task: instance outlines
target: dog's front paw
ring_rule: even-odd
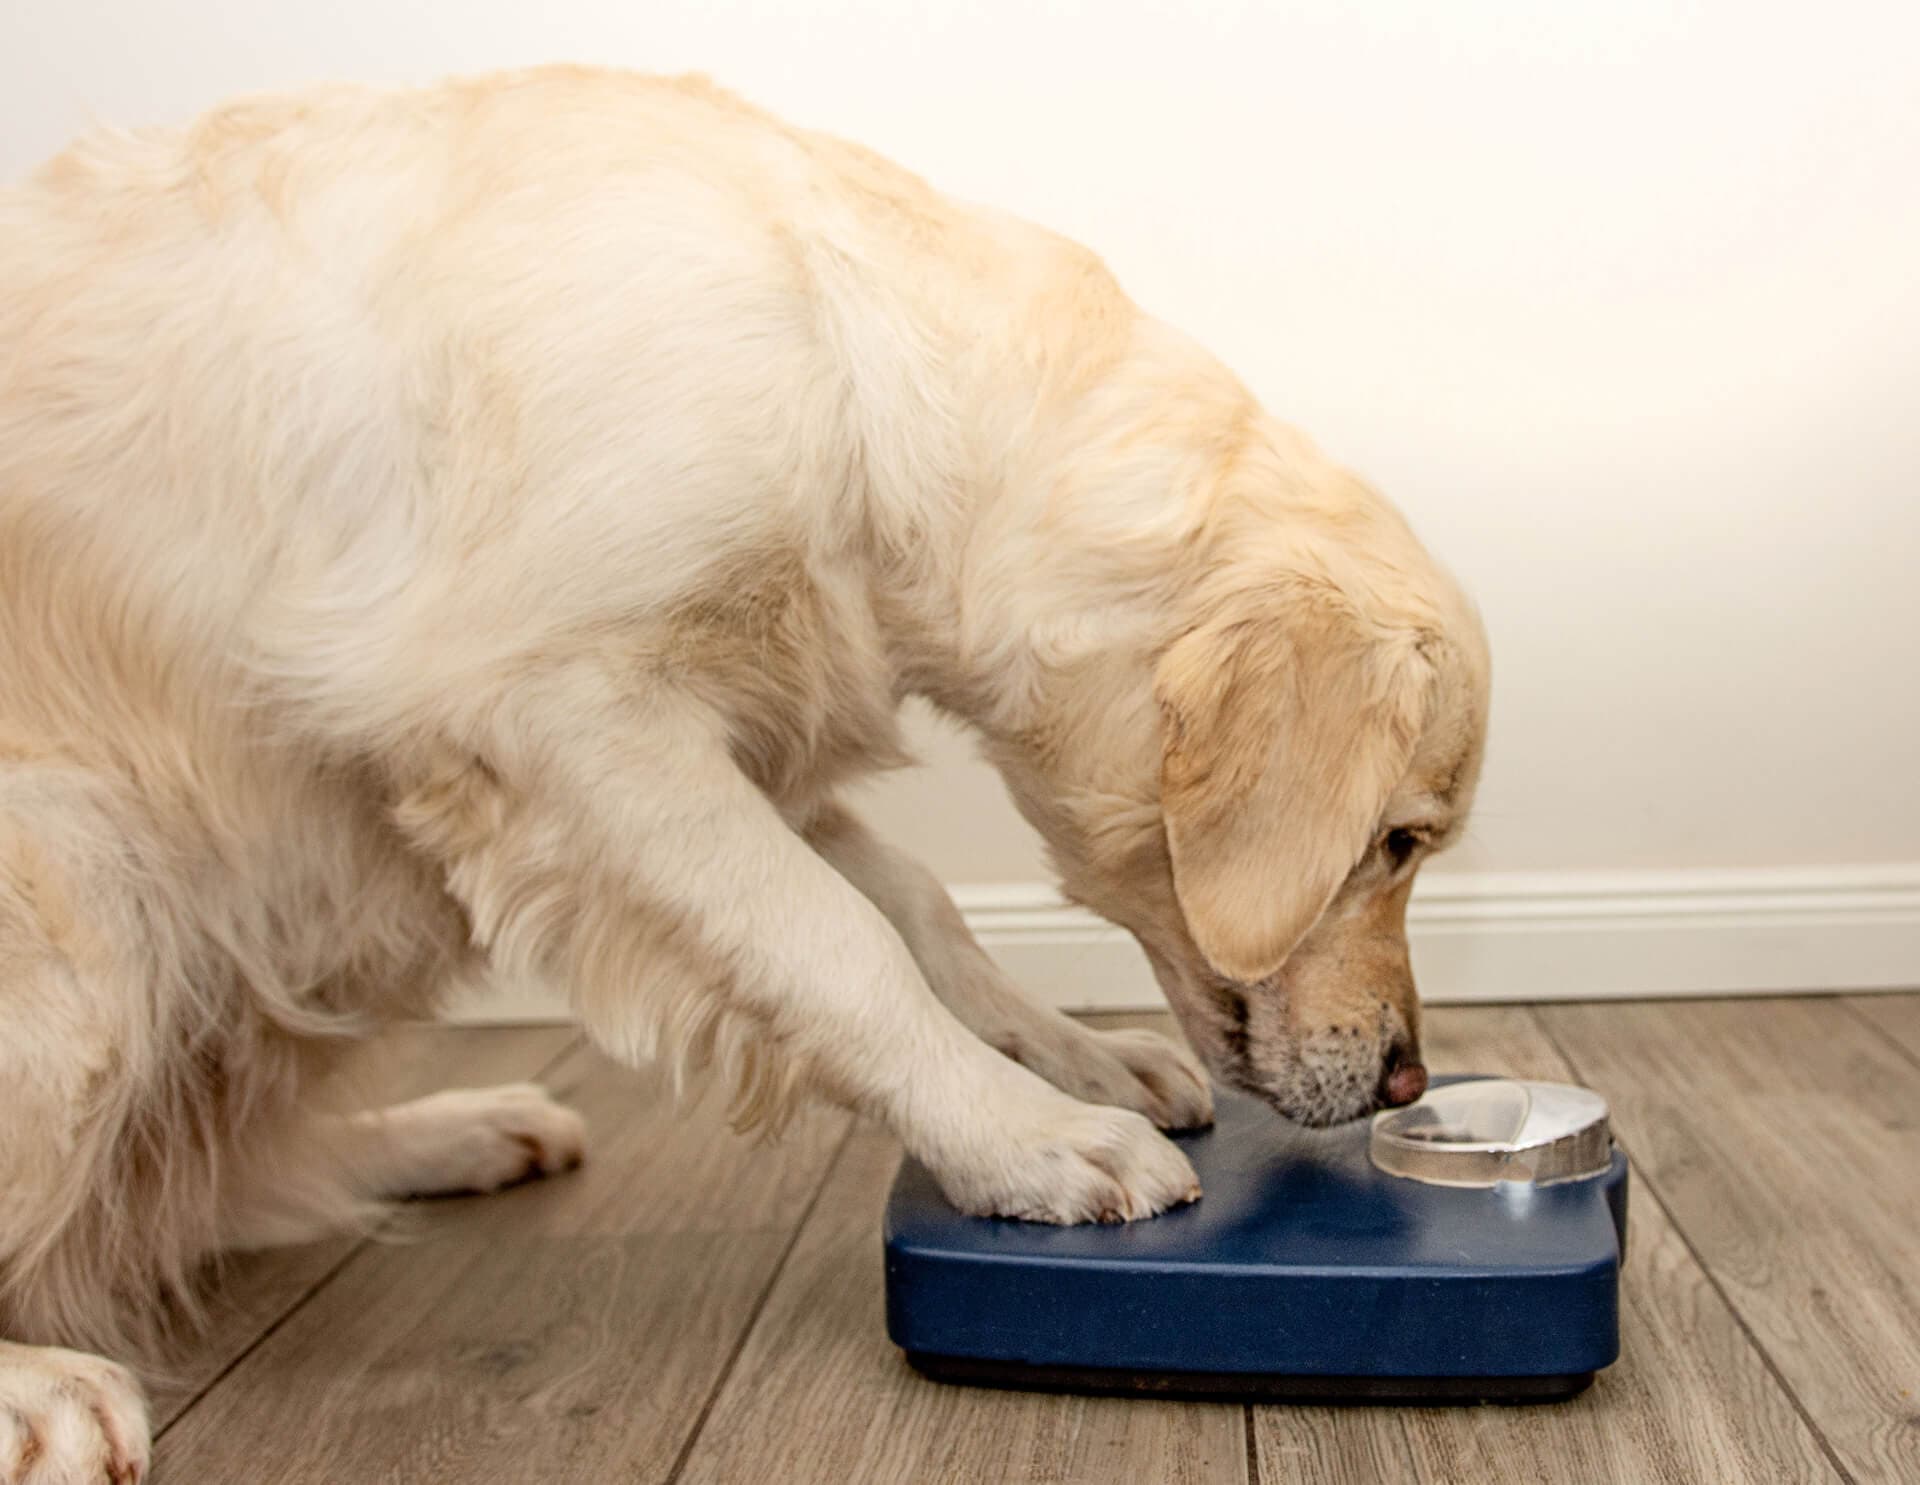
[[[1130,1104],[1163,1129],[1182,1130],[1205,1128],[1213,1123],[1214,1114],[1211,1084],[1197,1058],[1185,1047],[1156,1032],[1141,1029],[1093,1030],[1090,1034],[1102,1048],[1124,1066],[1145,1097],[1140,1104]]]
[[[1190,1051],[1157,1033],[1140,1029],[1095,1030],[1061,1016],[1053,1023],[1020,1028],[989,1038],[999,1050],[1064,1092],[1082,1101],[1135,1110],[1163,1129],[1183,1130],[1207,1127],[1213,1121],[1212,1085]]]
[[[376,1116],[391,1143],[395,1172],[389,1182],[393,1195],[415,1196],[494,1192],[514,1183],[576,1167],[585,1156],[585,1124],[577,1113],[553,1100],[546,1091],[530,1083],[485,1088],[448,1090],[382,1111]]]
[[[1186,1156],[1137,1112],[1062,1099],[1047,1099],[1043,1114],[1024,1122],[1010,1144],[981,1153],[963,1169],[935,1169],[950,1200],[969,1214],[1007,1217],[1064,1225],[1094,1221],[1109,1223],[1146,1218],[1200,1197],[1200,1184]]]
[[[151,1457],[146,1407],[138,1383],[125,1368],[98,1356],[55,1348],[0,1343],[0,1481],[7,1485],[136,1485],[145,1479]]]

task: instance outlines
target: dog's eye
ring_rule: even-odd
[[[1401,827],[1388,831],[1383,840],[1383,850],[1395,870],[1401,869],[1411,857],[1418,845],[1418,837],[1411,831]]]

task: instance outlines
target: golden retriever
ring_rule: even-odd
[[[1088,251],[1024,224],[953,202],[864,149],[787,126],[704,83],[555,68],[406,92],[328,88],[225,106],[182,131],[94,134],[0,197],[0,1284],[0,1476],[10,1482],[139,1479],[149,1454],[138,1386],[99,1351],[134,1356],[216,1250],[312,1237],[403,1193],[488,1188],[580,1158],[580,1121],[533,1088],[461,1091],[374,1114],[328,1110],[315,1090],[344,1041],[434,1007],[463,977],[490,972],[562,985],[591,1036],[621,1058],[716,1065],[752,1124],[819,1094],[885,1121],[963,1209],[1061,1223],[1142,1218],[1199,1195],[1189,1162],[1158,1130],[1206,1123],[1211,1089],[1194,1056],[1153,1035],[1091,1031],[1024,998],[983,955],[933,876],[867,832],[837,800],[847,782],[900,759],[895,708],[914,693],[970,725],[1050,850],[1067,893],[1135,934],[1207,1068],[1311,1124],[1349,1118],[1424,1087],[1402,917],[1417,863],[1459,829],[1480,767],[1489,660],[1475,613],[1384,500],[1262,412],[1238,381],[1186,339],[1136,310]]]

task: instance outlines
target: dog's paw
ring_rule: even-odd
[[[950,1199],[967,1213],[1067,1225],[1094,1221],[1109,1223],[1146,1218],[1200,1197],[1200,1184],[1186,1156],[1137,1112],[1062,1099],[1046,1099],[1039,1117],[1017,1122],[1018,1138],[968,1162],[969,1169],[935,1171]]]
[[[150,1460],[149,1428],[145,1403],[138,1383],[127,1369],[97,1356],[73,1351],[0,1342],[0,1481],[7,1485],[137,1485],[146,1478]]]
[[[387,1109],[378,1116],[391,1142],[396,1171],[393,1195],[420,1196],[494,1192],[512,1184],[579,1166],[585,1154],[585,1123],[577,1113],[553,1100],[545,1090],[531,1083],[475,1089],[453,1089]]]
[[[1210,1126],[1214,1117],[1212,1086],[1198,1059],[1187,1047],[1158,1033],[1142,1029],[1091,1030],[1097,1043],[1125,1067],[1135,1084],[1146,1094],[1143,1103],[1126,1105],[1146,1115],[1161,1129],[1188,1130]]]
[[[1058,1024],[1013,1031],[991,1039],[1000,1050],[1062,1091],[1085,1102],[1130,1109],[1143,1115],[1162,1129],[1181,1130],[1204,1128],[1214,1120],[1211,1084],[1192,1052],[1157,1033],[1144,1030],[1094,1030],[1062,1017]]]

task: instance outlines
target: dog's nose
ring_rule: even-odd
[[[1389,1055],[1380,1086],[1380,1098],[1387,1106],[1401,1106],[1413,1103],[1423,1095],[1428,1085],[1427,1069],[1418,1061],[1405,1060],[1402,1048],[1395,1047]]]

